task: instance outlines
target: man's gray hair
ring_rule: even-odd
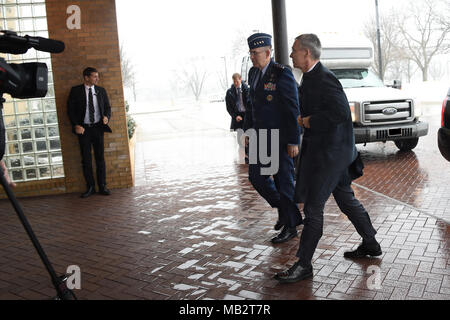
[[[259,47],[262,49],[264,50],[262,51],[267,51],[267,50],[271,51],[272,50],[272,46],[271,45],[269,46]]]
[[[301,47],[305,49],[309,49],[313,58],[317,60],[320,59],[322,46],[320,41],[316,34],[302,34],[295,38],[299,41],[300,48]]]

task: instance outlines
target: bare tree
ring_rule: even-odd
[[[248,49],[247,38],[252,33],[248,31],[241,28],[241,29],[236,28],[234,34],[235,34],[235,38],[233,40],[231,50],[231,60],[233,64],[235,70],[239,70],[238,72],[240,73],[240,69],[243,56],[244,56],[248,53]]]
[[[134,97],[135,102],[136,100],[135,86],[136,84],[134,67],[130,59],[127,55],[126,52],[123,47],[123,44],[121,44],[119,50],[121,65],[121,69],[123,86],[132,89]]]
[[[445,73],[445,70],[441,61],[432,61],[434,62],[430,63],[429,70],[429,74],[433,80],[441,80],[443,77]]]
[[[390,78],[395,79],[402,79],[402,77],[405,72],[405,65],[404,61],[396,61],[390,65],[390,66],[389,70],[383,69],[387,71],[385,71],[385,78],[390,79]]]
[[[217,75],[220,87],[224,90],[224,91],[228,89],[228,80],[224,73],[225,72],[217,71]]]
[[[379,61],[378,53],[377,32],[375,18],[373,18],[364,25],[364,35],[372,42],[374,49],[374,62],[372,66],[374,70],[378,74],[381,79],[385,79],[385,74],[390,67],[395,63],[394,69],[399,69],[400,62],[404,56],[403,50],[395,45],[399,42],[398,35],[398,31],[394,22],[393,17],[397,13],[392,12],[388,15],[380,15],[380,32],[382,63],[382,74],[380,74],[378,61]]]
[[[413,62],[409,59],[407,59],[406,62],[406,73],[408,81],[409,82],[411,82],[411,80],[414,75],[418,70],[418,67],[416,66],[414,66]]]
[[[227,56],[223,56],[214,64],[218,67],[216,72],[219,85],[220,88],[225,91],[228,89],[228,85],[230,80],[228,79],[227,62]]]
[[[410,83],[412,78],[414,75],[418,70],[418,68],[413,61],[412,61],[407,58],[402,58],[402,59],[394,61],[386,72],[388,80],[389,79],[402,79],[406,77],[407,83]]]
[[[184,64],[185,66],[181,71],[181,80],[185,86],[189,88],[194,95],[197,102],[201,95],[203,88],[207,75],[204,59],[199,59],[193,58],[188,61],[189,62]]]
[[[448,2],[447,1],[446,6],[443,7],[442,12],[443,10],[443,15],[441,15],[441,24],[445,27],[450,27],[450,19],[447,17],[450,17],[450,2]]]
[[[405,47],[408,51],[408,57],[415,62],[422,72],[422,77],[423,81],[427,81],[430,64],[434,56],[438,54],[447,52],[450,48],[450,43],[447,38],[450,33],[450,24],[444,24],[443,21],[447,19],[440,10],[444,6],[444,1],[432,0],[426,0],[422,1],[416,1],[410,2],[408,6],[405,10],[402,15],[398,15],[396,22],[400,35],[401,40],[397,47]]]
[[[170,96],[171,104],[175,106],[175,99],[179,97],[179,95],[181,80],[178,70],[174,69],[172,69],[171,71],[170,69],[171,76],[168,80],[168,86],[170,90]]]

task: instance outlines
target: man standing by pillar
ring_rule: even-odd
[[[87,187],[87,191],[80,196],[84,199],[95,193],[95,182],[93,173],[91,151],[91,146],[93,146],[96,164],[97,180],[99,188],[99,193],[103,195],[110,195],[110,191],[106,187],[106,172],[104,156],[104,132],[112,132],[108,125],[111,114],[111,108],[107,94],[104,88],[97,86],[99,79],[98,71],[94,68],[88,67],[83,72],[84,84],[78,86],[72,87],[68,100],[68,114],[73,127],[73,131],[78,137],[80,146],[82,161],[83,172]]]
[[[248,38],[249,52],[253,66],[249,72],[250,97],[246,115],[244,127],[246,131],[251,128],[256,131],[257,139],[260,140],[262,130],[267,130],[268,141],[266,150],[271,150],[272,137],[274,132],[278,132],[279,154],[270,157],[278,156],[279,166],[277,173],[273,174],[273,179],[268,175],[262,174],[262,169],[267,165],[262,161],[260,151],[258,154],[256,163],[252,163],[252,145],[250,149],[249,180],[260,195],[273,207],[278,208],[278,220],[274,228],[276,230],[283,228],[280,234],[272,239],[272,243],[281,243],[289,240],[297,235],[296,226],[303,222],[298,208],[294,202],[294,170],[293,159],[298,153],[298,147],[300,140],[300,129],[297,123],[297,117],[299,113],[297,86],[293,75],[289,68],[274,62],[271,58],[271,36],[264,33],[255,33]],[[257,140],[259,152],[262,144]],[[250,139],[250,143],[255,143],[254,139]]]

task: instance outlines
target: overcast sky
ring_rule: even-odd
[[[168,77],[168,70],[173,69],[189,56],[200,56],[219,60],[221,56],[231,56],[233,44],[242,42],[246,51],[245,39],[255,30],[272,34],[271,0],[164,0],[158,1],[150,0],[116,0],[119,34],[119,38],[138,72],[139,87],[153,85]],[[290,40],[301,33],[309,32],[320,33],[361,34],[364,22],[375,16],[375,0],[286,0],[288,35]],[[392,7],[403,5],[407,0],[379,0],[380,11],[387,11]],[[229,75],[240,70],[233,70],[234,66],[229,66]]]

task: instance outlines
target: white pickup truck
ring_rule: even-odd
[[[356,143],[380,142],[393,141],[398,148],[403,151],[409,151],[417,146],[419,137],[427,135],[428,131],[428,123],[418,120],[421,113],[417,109],[413,98],[407,95],[401,90],[385,86],[376,74],[369,69],[374,59],[373,48],[368,40],[361,45],[349,45],[349,43],[335,41],[334,45],[328,45],[322,48],[321,62],[333,72],[341,83],[347,96],[351,111]],[[241,72],[245,81],[251,63],[247,57],[243,58]],[[294,74],[297,80],[299,70],[295,69]]]
[[[333,72],[341,83],[347,96],[351,109],[356,143],[363,143],[379,141],[393,141],[398,148],[403,151],[408,151],[416,147],[419,137],[427,135],[428,131],[428,123],[418,120],[421,113],[417,108],[413,99],[401,90],[391,87],[387,87],[370,68],[373,61],[373,49],[370,43],[362,46],[334,45],[322,48],[321,62]]]

